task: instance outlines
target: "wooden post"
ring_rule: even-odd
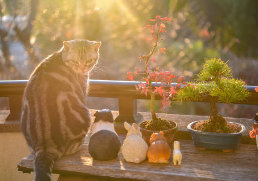
[[[142,121],[143,117],[141,114],[137,113],[137,100],[136,100],[131,97],[120,97],[118,98],[119,108],[119,114],[115,120],[114,122],[115,130],[118,134],[126,134],[127,132],[124,127],[124,123],[125,121],[131,124],[134,123],[138,123]]]
[[[20,119],[22,104],[22,97],[24,96],[20,95],[10,95],[9,97],[8,95],[9,101],[10,113],[6,119],[6,121],[19,121]]]

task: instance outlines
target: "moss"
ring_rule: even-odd
[[[140,126],[142,128],[153,131],[158,131],[171,129],[177,126],[176,125],[174,122],[166,120],[161,118],[157,118],[156,120],[148,120],[141,123]]]
[[[214,122],[209,119],[209,120],[200,121],[193,126],[192,128],[198,131],[210,132],[219,133],[236,133],[241,131],[241,126],[234,124],[230,123],[226,123],[226,125],[222,126],[220,125],[222,124],[213,124],[221,121],[215,122]],[[221,119],[225,119],[222,117],[221,115]],[[222,120],[225,121],[227,120]]]

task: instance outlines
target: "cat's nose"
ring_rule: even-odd
[[[85,66],[80,66],[79,69],[83,71],[85,68]]]

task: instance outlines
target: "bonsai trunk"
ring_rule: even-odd
[[[150,94],[151,98],[151,104],[150,105],[152,118],[153,120],[157,120],[157,119],[154,106],[155,95],[151,92]]]
[[[214,97],[210,96],[210,105],[211,113],[209,121],[211,125],[212,126],[217,129],[223,129],[226,125],[227,127],[227,122],[224,117],[219,114],[218,113],[216,102],[216,97]]]
[[[154,102],[155,98],[155,94],[151,91],[149,93],[151,98],[151,102],[150,106],[152,118],[153,121],[157,120],[156,114],[155,111]],[[149,81],[149,86],[152,87],[152,83],[153,82]]]
[[[213,120],[217,118],[218,117],[218,113],[217,109],[216,100],[214,97],[210,97],[210,102],[211,116],[210,115],[211,120]]]

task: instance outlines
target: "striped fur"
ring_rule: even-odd
[[[89,72],[97,62],[98,58],[98,50],[100,43],[84,40],[73,40],[68,42],[64,42],[64,47],[59,51],[53,54],[41,62],[32,74],[25,90],[23,101],[23,105],[21,117],[21,128],[29,147],[35,156],[34,164],[35,174],[35,181],[46,181],[51,180],[51,174],[54,161],[64,155],[72,154],[76,152],[82,144],[90,126],[90,114],[85,101],[87,92]],[[73,62],[73,65],[67,64],[68,61]],[[94,59],[94,63],[86,58]],[[76,54],[81,55],[76,57]],[[91,62],[88,65],[87,61]],[[77,68],[73,66],[78,66]]]

